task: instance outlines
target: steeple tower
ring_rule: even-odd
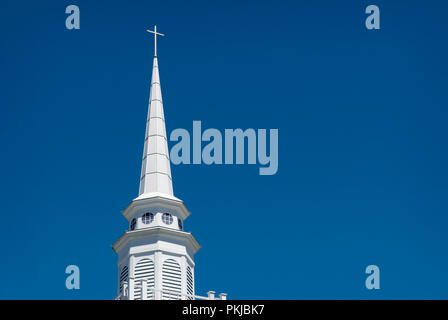
[[[140,182],[139,194],[122,212],[129,224],[129,229],[112,246],[118,256],[118,299],[194,299],[194,254],[201,248],[191,233],[183,231],[183,222],[190,214],[184,203],[173,195],[173,190],[162,98],[155,39],[155,53],[153,63],[152,77]],[[164,36],[155,30],[146,30],[156,36]]]

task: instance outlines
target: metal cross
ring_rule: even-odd
[[[154,31],[150,30],[145,30],[149,33],[155,34],[154,35],[154,49],[155,51],[154,56],[157,56],[157,36],[163,36],[165,35],[157,32],[157,28],[158,27],[154,26]]]

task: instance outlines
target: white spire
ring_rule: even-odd
[[[173,191],[169,155],[166,132],[161,90],[158,67],[158,60],[155,52],[153,68],[150,95],[143,156],[139,193],[139,198],[151,197],[156,193],[161,193],[173,197]],[[157,32],[154,37],[157,37]]]

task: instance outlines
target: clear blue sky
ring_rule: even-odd
[[[185,226],[203,246],[196,256],[196,292],[203,295],[208,290],[227,292],[232,299],[383,299],[448,298],[447,109],[447,5],[445,1],[296,1],[2,1],[0,7],[1,40],[0,107],[0,132],[1,276],[0,298],[51,299],[112,299],[116,293],[116,256],[110,246],[128,226],[120,211],[137,196],[152,64],[153,40],[144,30],[156,23],[166,36],[159,43],[159,61],[167,129],[191,128],[193,120],[201,120],[204,128],[279,128],[279,170],[275,176],[258,176],[258,165],[227,166],[185,165],[172,166],[175,195],[183,200],[192,213]],[[373,3],[381,8],[381,30],[369,31],[364,27],[365,7]],[[369,291],[364,287],[365,267],[373,263],[381,268],[381,290]],[[81,269],[81,291],[65,290],[65,266],[76,263]],[[65,30],[65,6],[76,3],[81,9],[81,30]]]

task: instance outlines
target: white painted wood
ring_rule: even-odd
[[[201,247],[191,233],[179,229],[178,219],[184,222],[190,213],[182,201],[173,195],[173,190],[161,90],[156,48],[157,36],[164,36],[155,30],[146,30],[155,35],[155,53],[152,77],[144,146],[139,194],[123,211],[123,215],[130,224],[135,218],[135,228],[124,233],[112,246],[118,257],[118,286],[120,286],[120,266],[128,265],[128,280],[126,284],[122,284],[122,290],[118,292],[117,299],[215,299],[214,293],[207,297],[195,296],[194,283],[194,256]],[[153,214],[153,220],[144,222],[142,216],[146,213]],[[190,267],[189,284],[193,291],[187,289],[187,267]],[[169,214],[168,219],[163,219],[164,214]]]

